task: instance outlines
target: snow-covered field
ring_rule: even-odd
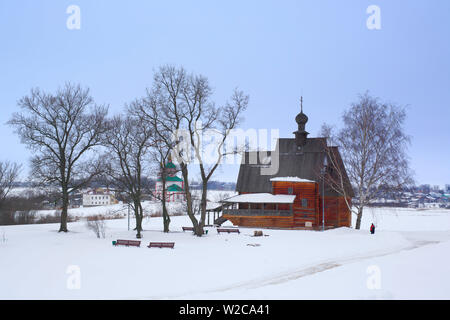
[[[127,230],[127,219],[107,220],[106,239],[97,239],[82,221],[69,224],[70,233],[57,233],[58,224],[9,226],[0,226],[0,299],[381,299],[450,299],[450,210],[383,209],[378,208],[365,211],[362,230],[343,228],[322,232],[294,230],[263,230],[265,237],[252,237],[254,229],[241,227],[241,234],[218,234],[212,227],[204,237],[199,238],[181,230],[181,226],[190,226],[187,216],[172,217],[171,233],[163,234],[161,218],[146,218],[141,247],[113,247],[110,241],[118,239],[133,239],[135,233]],[[175,241],[175,249],[146,248],[149,241]],[[374,221],[377,225],[375,236],[368,233],[368,227]]]
[[[68,212],[69,216],[75,219],[81,219],[90,216],[101,215],[110,218],[121,216],[125,217],[128,213],[128,204],[119,203],[110,205],[100,206],[69,208]],[[208,204],[212,205],[223,199],[236,195],[236,192],[230,191],[210,190],[208,193]],[[156,200],[154,201],[143,201],[142,205],[144,211],[144,215],[150,215],[162,212],[162,207],[160,201]],[[182,213],[185,212],[184,204],[179,202],[168,202],[167,207],[170,214]],[[56,211],[53,208],[48,210],[40,210],[36,211],[36,215],[39,216],[54,215]],[[194,189],[193,194],[200,196],[200,191]],[[129,214],[133,214],[132,209]]]

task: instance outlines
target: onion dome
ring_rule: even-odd
[[[300,126],[301,124],[304,125],[308,121],[308,117],[303,112],[303,105],[302,107],[303,102],[303,98],[301,96],[301,112],[296,116],[295,120]]]
[[[308,121],[308,117],[302,112],[300,113],[296,116],[295,120],[298,124],[302,124],[304,125]]]
[[[303,99],[301,96],[301,112],[296,116],[295,121],[297,122],[298,126],[298,130],[294,132],[297,145],[299,148],[305,145],[307,140],[307,135],[309,134],[305,129],[305,125],[308,121],[308,117],[303,113]]]

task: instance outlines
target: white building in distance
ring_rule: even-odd
[[[115,198],[114,194],[111,190],[107,189],[100,188],[96,189],[90,190],[85,193],[83,193],[83,206],[102,206],[114,204],[118,203],[118,202]]]

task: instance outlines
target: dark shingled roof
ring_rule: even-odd
[[[270,179],[274,177],[284,177],[293,176],[319,182],[320,188],[322,188],[322,182],[320,176],[320,171],[323,165],[323,161],[326,154],[324,148],[326,145],[326,138],[307,138],[305,145],[297,149],[296,139],[282,138],[278,140],[276,148],[279,150],[279,169],[277,173],[273,175],[261,175],[261,167],[269,167],[265,161],[256,156],[257,164],[250,164],[249,157],[257,155],[257,152],[246,152],[242,159],[236,187],[236,191],[240,193],[249,193],[272,192],[272,184]],[[325,195],[330,196],[339,196],[336,192],[325,185]],[[339,152],[334,146],[332,150],[339,160],[338,162],[343,166]],[[347,193],[353,196],[348,177],[345,177],[347,181]],[[266,153],[270,156],[273,152],[269,152]]]

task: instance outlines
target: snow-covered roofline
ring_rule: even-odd
[[[295,199],[296,195],[281,195],[279,194],[275,195],[268,193],[251,193],[249,194],[243,194],[239,195],[223,200],[223,202],[232,203],[293,203]]]
[[[279,177],[271,178],[270,181],[276,181],[293,182],[309,182],[313,183],[316,181],[305,179],[304,179],[297,177],[293,177],[289,176],[287,177]]]
[[[97,188],[95,189],[89,189],[82,192],[83,194],[92,195],[114,195],[114,191],[112,189],[106,188]]]

